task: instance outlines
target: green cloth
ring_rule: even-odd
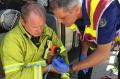
[[[35,46],[31,40],[31,37],[25,30],[21,23],[19,21],[19,24],[14,28],[6,34],[1,44],[1,59],[3,66],[3,67],[19,63],[22,63],[26,64],[40,60],[43,60],[42,57],[46,43],[46,41],[50,39],[51,37],[52,39],[53,44],[57,45],[59,47],[63,45],[62,43],[57,37],[54,31],[51,29],[46,25],[45,24],[44,30],[41,36],[40,35],[39,44],[40,44],[39,48]],[[33,67],[21,67],[20,69],[6,74],[5,73],[6,79],[34,79],[34,72]],[[65,60],[68,64],[68,60],[66,51],[60,54],[62,54],[65,58]],[[41,73],[40,75],[42,75]]]

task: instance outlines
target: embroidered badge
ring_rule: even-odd
[[[99,23],[99,27],[105,27],[107,23],[106,19],[102,18],[101,19]]]

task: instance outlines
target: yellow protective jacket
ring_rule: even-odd
[[[27,33],[20,22],[19,23],[17,26],[7,33],[3,40],[1,44],[1,60],[5,71],[5,75],[6,79],[42,79],[42,75],[41,66],[46,66],[46,64],[45,60],[42,59],[42,56],[44,52],[46,42],[49,38],[53,38],[51,40],[53,43],[54,44],[60,47],[61,46],[63,46],[62,42],[58,39],[54,31],[51,29],[46,25],[45,24],[44,30],[41,36],[40,37],[39,41],[40,45],[39,47],[36,47],[31,40],[31,36]],[[66,50],[65,52],[61,53],[65,58],[66,62],[68,63]]]

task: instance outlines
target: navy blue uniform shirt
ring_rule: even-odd
[[[110,42],[114,39],[116,31],[116,28],[119,28],[120,26],[116,26],[119,24],[120,24],[120,15],[119,10],[120,10],[116,4],[115,0],[114,2],[111,3],[111,4],[106,10],[103,14],[99,23],[98,33],[98,37],[97,42],[99,44],[105,44]],[[75,23],[77,24],[80,31],[84,31],[85,29],[85,25],[90,25],[90,19],[89,19],[85,5],[85,1],[87,0],[83,0],[82,6],[82,10],[83,18],[81,20],[77,20]]]

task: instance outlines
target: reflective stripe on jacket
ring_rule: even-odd
[[[6,74],[11,72],[16,71],[22,68],[24,68],[33,67],[34,69],[34,79],[42,79],[42,75],[40,74],[42,74],[42,70],[41,65],[46,65],[46,63],[43,59],[43,61],[41,60],[37,62],[28,63],[26,66],[24,63],[18,63],[10,65],[5,66],[4,69]]]

